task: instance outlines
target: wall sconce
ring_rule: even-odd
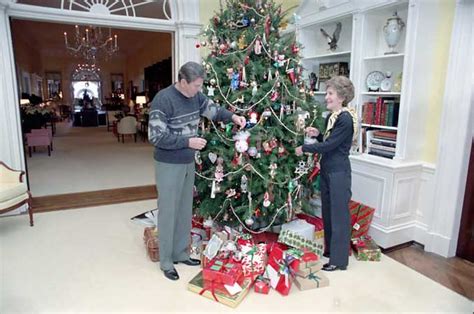
[[[143,105],[147,103],[147,101],[146,96],[136,96],[136,101],[135,99],[136,104],[137,104],[141,107],[139,108],[143,108]]]

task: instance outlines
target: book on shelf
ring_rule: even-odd
[[[387,146],[374,144],[373,143],[372,141],[371,144],[368,146],[372,149],[379,150],[386,152],[390,152],[395,153],[396,148],[394,147]]]
[[[374,139],[371,139],[370,143],[377,145],[385,146],[390,147],[396,148],[396,144],[397,143],[390,140],[383,140],[372,138]]]
[[[371,101],[365,102],[362,108],[362,117],[363,123],[373,125],[388,126],[395,127],[398,125],[398,121],[399,103],[392,97],[388,98],[384,97],[378,97],[375,102]]]
[[[378,130],[373,132],[373,138],[380,139],[386,139],[396,141],[397,133],[397,131],[383,130]]]
[[[381,150],[375,149],[370,149],[368,153],[368,154],[377,156],[382,157],[388,158],[392,158],[396,155],[395,154],[394,152],[389,152]]]

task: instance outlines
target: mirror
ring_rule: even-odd
[[[47,97],[48,99],[55,98],[61,98],[60,95],[62,95],[61,84],[61,73],[59,72],[47,72],[45,73],[47,88]]]

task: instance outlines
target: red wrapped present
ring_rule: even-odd
[[[248,245],[253,245],[254,242],[253,241],[252,235],[247,233],[241,233],[237,238],[237,243],[239,246]]]
[[[233,285],[242,275],[242,269],[240,264],[234,262],[230,262],[225,260],[213,259],[206,266],[203,270],[203,276],[204,280],[211,281],[215,281],[216,283],[220,283],[228,285]]]
[[[299,260],[297,256],[291,254],[287,254],[286,251],[292,252],[296,252],[300,250],[293,249],[289,250],[290,249],[285,249],[285,246],[279,245],[274,245],[271,250],[268,257],[268,262],[274,269],[279,270],[282,265],[288,266],[293,272],[298,271],[299,267]]]
[[[375,211],[375,209],[355,201],[351,200],[349,203],[349,208],[351,216],[351,223],[352,229],[351,234],[351,238],[356,238],[367,235],[369,230],[370,225]]]
[[[278,241],[278,235],[277,233],[269,232],[261,232],[263,233],[253,234],[253,236],[252,234],[254,243],[262,243],[271,244]]]
[[[269,293],[270,287],[270,280],[261,276],[258,276],[256,280],[254,286],[254,290],[256,293],[267,294]]]

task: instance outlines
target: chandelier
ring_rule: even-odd
[[[77,65],[72,74],[73,81],[74,80],[99,80],[100,78],[101,69],[95,64],[83,63],[81,64],[77,64]]]
[[[68,51],[75,57],[81,57],[90,63],[95,64],[97,59],[102,56],[107,59],[119,51],[119,48],[117,42],[119,37],[115,34],[112,38],[111,29],[107,29],[109,34],[105,35],[101,28],[94,26],[86,27],[82,33],[79,26],[80,25],[75,25],[75,33],[73,36],[72,41],[69,41],[67,32],[64,32],[65,45]]]

